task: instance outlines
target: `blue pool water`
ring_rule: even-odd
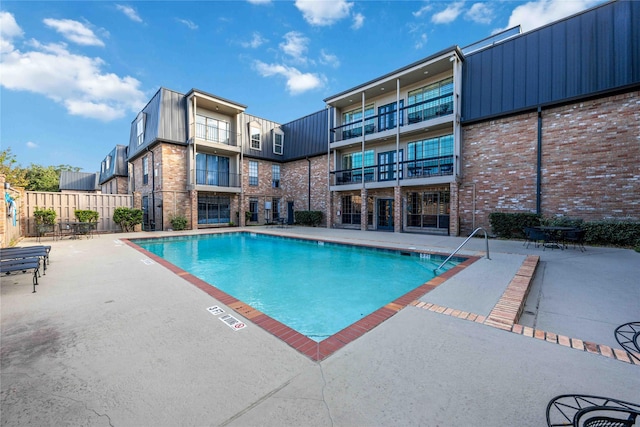
[[[134,241],[138,245],[316,341],[321,341],[433,278],[433,270],[444,260],[440,256],[384,250],[247,233],[226,233]]]

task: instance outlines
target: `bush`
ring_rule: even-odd
[[[536,214],[526,213],[504,213],[494,212],[489,215],[490,224],[494,233],[501,238],[524,238],[521,230],[525,227],[542,225],[549,226],[576,227],[585,230],[585,243],[590,245],[617,246],[640,249],[640,221],[611,220],[587,222],[580,218],[560,217],[547,217],[543,218]]]
[[[595,245],[609,245],[627,247],[632,247],[637,246],[640,241],[640,222],[634,221],[610,220],[598,221],[583,223],[582,228],[586,230],[585,243]]]
[[[139,209],[136,209],[124,207],[119,207],[115,209],[113,217],[114,222],[120,226],[122,231],[125,232],[134,231],[136,225],[141,224],[143,219],[143,211]]]
[[[37,207],[35,207],[34,212],[34,217],[36,225],[55,225],[55,220],[57,215],[54,209],[40,209]]]
[[[98,221],[99,215],[97,211],[89,210],[75,210],[74,213],[76,219],[80,222],[96,222]]]
[[[171,227],[172,225],[173,230],[179,231],[184,230],[187,228],[188,221],[186,217],[182,216],[178,215],[180,216],[174,216],[174,217],[170,219]]]
[[[321,211],[296,211],[294,214],[295,221],[297,224],[315,227],[321,223],[323,215]]]
[[[536,226],[540,225],[541,219],[540,215],[532,213],[508,213],[494,212],[489,215],[490,224],[492,231],[497,237],[506,239],[517,238],[524,238],[523,228]]]

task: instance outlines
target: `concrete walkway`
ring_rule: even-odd
[[[320,362],[316,363],[245,318],[248,327],[236,332],[206,310],[216,304],[243,318],[182,278],[122,242],[123,238],[165,236],[168,232],[101,235],[91,239],[42,242],[53,246],[50,267],[40,281],[37,293],[32,295],[29,275],[1,277],[1,425],[182,426],[360,426],[383,425],[460,426],[545,426],[545,406],[552,397],[564,393],[604,395],[638,403],[640,392],[640,365],[550,342],[549,336],[564,336],[618,349],[612,332],[619,324],[640,320],[640,254],[624,249],[588,247],[586,252],[522,247],[522,242],[490,240],[490,260],[483,258],[471,265],[377,327]],[[482,316],[488,315],[528,255],[541,256],[520,325],[548,332],[546,339],[538,339],[455,316],[426,309],[435,305]],[[285,229],[248,229],[355,243],[449,253],[462,242],[462,238],[294,227]],[[472,239],[460,253],[483,256],[485,248],[483,239]]]

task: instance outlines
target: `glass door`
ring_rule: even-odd
[[[394,226],[393,215],[393,199],[378,199],[377,204],[377,229],[382,230],[393,230]]]

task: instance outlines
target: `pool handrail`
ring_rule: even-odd
[[[488,239],[488,234],[486,230],[482,227],[478,227],[471,233],[468,238],[454,250],[436,269],[432,270],[435,272],[443,267],[462,247],[480,230],[484,232],[485,241],[486,245],[486,257],[490,260],[489,246]]]

